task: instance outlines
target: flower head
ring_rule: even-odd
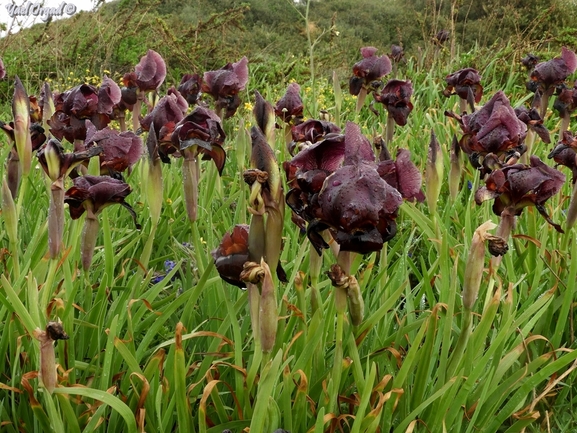
[[[376,56],[377,49],[374,47],[362,47],[361,52],[363,59],[353,65],[353,74],[349,81],[349,90],[352,95],[358,95],[363,87],[367,89],[378,87],[382,84],[381,78],[392,71],[392,63],[387,55]]]
[[[404,57],[404,51],[402,47],[402,46],[397,45],[393,44],[391,46],[391,52],[389,56],[391,60],[397,63],[399,63]]]
[[[139,63],[135,66],[136,84],[141,91],[155,91],[161,86],[165,79],[167,71],[165,63],[160,54],[154,51],[149,49],[146,55],[141,58]]]
[[[530,158],[530,165],[520,164],[508,165],[493,171],[486,179],[486,185],[478,189],[475,194],[475,201],[479,204],[486,200],[494,199],[493,210],[496,215],[500,215],[506,207],[512,209],[516,215],[520,215],[524,207],[534,206],[558,232],[562,232],[560,226],[554,223],[546,213],[543,205],[552,196],[559,192],[565,181],[565,175],[554,168],[548,166],[533,154]]]
[[[406,125],[408,117],[413,108],[413,105],[410,100],[413,93],[413,87],[411,81],[405,81],[393,79],[388,82],[382,90],[380,94],[375,94],[375,100],[383,104],[396,123],[401,126]]]
[[[460,123],[464,134],[459,143],[463,151],[468,155],[473,165],[477,168],[481,168],[479,161],[479,156],[485,157],[489,152],[499,157],[503,156],[506,152],[520,147],[527,133],[527,126],[523,121],[519,120],[508,99],[502,91],[498,91],[482,108],[475,112],[461,117],[451,112],[445,112],[448,116],[456,118]]]
[[[515,113],[520,120],[527,125],[527,128],[533,131],[546,143],[550,143],[551,140],[549,131],[543,123],[543,120],[540,115],[537,109],[533,108],[529,109],[524,106],[514,108]]]
[[[332,134],[338,134],[342,131],[338,126],[329,121],[310,119],[291,128],[292,142],[288,145],[290,153],[294,156],[296,148],[301,148],[298,143],[312,144],[322,140]]]
[[[115,174],[123,172],[137,162],[143,154],[143,146],[141,138],[131,131],[119,132],[108,127],[98,130],[88,120],[87,125],[87,130],[85,143],[91,147],[94,142],[102,151],[100,154],[100,165],[102,174],[107,174],[114,177]]]
[[[275,114],[285,122],[288,123],[297,124],[302,121],[303,113],[303,103],[300,94],[300,86],[296,83],[291,83],[287,88],[286,92],[282,98],[277,103],[274,108]]]
[[[196,104],[200,96],[202,83],[202,77],[197,74],[184,74],[178,87],[178,90],[180,93],[186,100],[191,107]]]
[[[229,63],[219,70],[212,71],[208,71],[204,73],[203,83],[201,88],[202,92],[210,94],[216,100],[216,111],[218,113],[225,109],[225,118],[232,117],[240,104],[239,92],[245,89],[248,79],[248,59],[244,57],[236,63]]]
[[[318,207],[315,212],[316,220],[308,226],[307,234],[318,252],[327,247],[321,236],[318,235],[319,231],[329,228],[334,238],[340,245],[342,251],[352,251],[362,253],[380,250],[385,242],[392,238],[396,232],[396,217],[398,208],[402,202],[402,195],[379,175],[370,143],[362,134],[358,125],[348,121],[345,132],[345,148],[344,165],[326,178],[318,195]]]
[[[422,181],[422,177],[419,170],[410,159],[410,151],[406,149],[398,149],[396,160],[388,160],[380,161],[377,165],[377,170],[381,178],[385,180],[389,185],[398,190],[404,200],[423,202],[425,198],[423,191],[421,189]]]
[[[246,288],[246,283],[239,278],[242,272],[244,263],[248,261],[249,253],[248,238],[249,240],[249,226],[245,224],[240,224],[235,226],[231,232],[224,235],[219,246],[211,252],[217,270],[222,279],[227,282],[241,288]]]
[[[95,176],[87,175],[78,177],[73,180],[74,185],[65,192],[65,203],[69,204],[70,215],[72,219],[79,219],[86,210],[94,215],[98,215],[104,208],[113,204],[119,204],[128,209],[132,216],[138,229],[140,227],[136,222],[136,214],[130,205],[125,202],[125,198],[130,194],[131,190],[130,186],[123,181],[107,176]]]
[[[548,158],[554,160],[559,165],[567,166],[572,172],[572,183],[575,184],[577,180],[577,138],[575,138],[571,132],[565,131],[561,140],[553,150],[549,153]]]
[[[222,173],[226,157],[226,154],[222,146],[226,137],[219,117],[212,110],[198,106],[188,115],[177,124],[171,137],[173,146],[175,146],[181,151],[196,145],[198,151],[204,155],[203,159],[212,159],[218,168],[219,173]]]
[[[545,62],[538,63],[530,74],[530,80],[540,87],[547,88],[561,83],[571,74],[577,69],[577,55],[572,51],[563,46],[561,56]]]
[[[448,75],[445,79],[447,86],[443,91],[443,95],[447,97],[456,94],[462,99],[467,101],[474,112],[474,103],[480,103],[483,93],[483,86],[480,84],[481,76],[477,70],[472,68],[465,68]]]

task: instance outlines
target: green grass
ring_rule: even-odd
[[[286,210],[281,261],[290,281],[276,287],[280,320],[275,347],[269,357],[263,357],[253,339],[246,292],[222,282],[214,268],[210,253],[234,224],[251,221],[247,208],[248,190],[240,174],[249,166],[250,140],[245,129],[254,123],[250,108],[242,106],[234,117],[225,121],[227,161],[221,178],[210,161],[202,161],[198,221],[191,225],[186,216],[179,159],[163,167],[163,208],[146,268],[140,261],[152,229],[143,182],[146,176],[141,160],[126,178],[133,190],[126,200],[135,207],[142,230],[137,231],[127,211],[111,206],[101,214],[99,238],[90,272],[81,272],[79,242],[84,221],[65,220],[65,251],[58,261],[47,258],[48,193],[41,168],[33,168],[26,194],[16,200],[21,209],[16,250],[10,249],[4,214],[0,231],[1,262],[0,335],[0,421],[5,431],[104,432],[232,431],[271,432],[280,427],[292,432],[325,431],[380,432],[476,432],[569,431],[577,426],[574,409],[576,354],[573,333],[577,244],[573,230],[559,235],[532,209],[525,209],[517,222],[510,250],[495,276],[485,272],[468,335],[461,297],[466,260],[475,228],[487,220],[498,221],[487,204],[476,206],[473,195],[482,182],[466,163],[458,196],[452,201],[445,181],[435,216],[422,204],[403,203],[397,220],[399,233],[378,253],[356,257],[351,267],[361,286],[366,308],[363,324],[353,328],[346,317],[339,332],[332,287],[324,273],[336,260],[327,250],[318,284],[322,306],[312,315],[309,246]],[[501,88],[515,105],[527,100],[525,74],[517,64],[520,54],[504,51],[502,56],[476,57],[476,65],[430,56],[401,65],[398,77],[412,79],[415,90],[408,126],[397,128],[392,148],[410,148],[413,160],[424,173],[430,132],[434,130],[444,152],[445,167],[449,167],[449,146],[458,126],[444,115],[444,110],[458,110],[458,100],[441,96],[444,76],[464,66],[476,66],[482,74],[486,100]],[[31,335],[36,327],[43,328],[49,320],[60,320],[71,339],[59,342],[56,349],[60,385],[51,396],[41,387],[35,374],[39,367],[39,346]],[[336,101],[330,80],[317,76],[315,91],[301,82],[306,118],[316,117],[310,106],[335,114]],[[384,132],[385,116],[377,117],[365,107],[356,120],[368,137]],[[563,225],[570,185],[545,205],[553,220]],[[344,89],[339,126],[355,118],[355,100]],[[286,89],[269,81],[260,92],[274,104]],[[173,270],[155,285],[151,281],[155,273],[162,273],[165,259],[177,262]],[[276,153],[281,162],[286,155],[282,133],[278,132]],[[546,123],[556,138],[557,116],[550,111]],[[535,151],[545,162],[549,147],[538,141]],[[1,111],[4,122],[11,119],[7,105]],[[252,93],[243,93],[244,103],[254,102]],[[8,143],[2,135],[2,154],[6,155]],[[17,259],[20,275],[12,272]],[[348,77],[341,77],[343,90]]]

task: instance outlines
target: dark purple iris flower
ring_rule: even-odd
[[[171,87],[165,96],[160,99],[152,111],[141,120],[140,124],[143,130],[150,131],[153,124],[154,130],[158,144],[160,157],[164,163],[170,163],[169,155],[179,151],[178,147],[172,146],[172,135],[177,125],[185,116],[188,108],[188,104],[178,91]]]
[[[310,119],[291,128],[292,141],[288,146],[290,154],[295,155],[295,149],[303,147],[298,144],[300,143],[307,143],[311,144],[322,140],[332,134],[338,134],[342,131],[338,126],[329,121]]]
[[[531,53],[529,53],[522,59],[521,60],[522,65],[529,71],[532,71],[539,62],[539,57]]]
[[[406,125],[408,117],[413,108],[413,105],[410,100],[413,93],[413,87],[411,81],[405,81],[393,79],[388,82],[379,94],[375,94],[375,100],[383,104],[389,114],[400,127]]]
[[[287,88],[286,92],[283,96],[277,103],[274,108],[275,114],[282,120],[288,124],[292,124],[296,125],[302,122],[303,112],[303,102],[300,96],[300,86],[296,83],[291,83]]]
[[[136,75],[133,71],[129,73],[125,73],[122,79],[123,85],[121,89],[121,100],[119,104],[120,109],[132,111],[133,107],[137,102],[138,98],[138,88],[136,82]]]
[[[167,71],[165,62],[159,53],[149,49],[146,55],[141,58],[139,63],[135,67],[135,81],[137,86],[140,90],[145,92],[150,91],[156,91],[161,86],[165,79]]]
[[[571,89],[563,83],[563,84],[557,87],[557,97],[554,102],[553,108],[558,111],[562,121],[560,127],[560,134],[561,134],[568,129],[570,122],[570,117],[577,107],[577,80]]]
[[[530,79],[538,85],[543,87],[545,89],[560,84],[571,74],[577,69],[577,56],[573,51],[563,46],[561,56],[545,62],[538,63],[530,74]]]
[[[86,120],[90,121],[98,130],[106,127],[114,116],[114,108],[121,102],[122,92],[117,84],[106,75],[100,88],[86,84],[79,85],[63,93],[54,95],[55,111],[48,121],[51,133],[60,140],[64,138],[72,143],[76,140],[80,141],[86,139]]]
[[[548,158],[554,160],[558,165],[562,165],[569,168],[572,173],[572,183],[575,184],[577,180],[577,139],[570,131],[565,131],[562,136],[561,140],[553,150],[549,153]]]
[[[225,110],[224,119],[233,116],[240,104],[239,92],[245,89],[248,79],[248,59],[244,57],[236,63],[229,63],[219,70],[210,71],[204,72],[203,83],[201,88],[201,92],[210,94],[215,100],[216,112],[219,116],[223,109]]]
[[[546,143],[550,143],[551,140],[549,131],[543,123],[543,120],[540,116],[538,111],[534,108],[529,109],[523,106],[514,109],[515,113],[520,121],[526,124],[528,129],[533,131]]]
[[[115,106],[120,103],[122,97],[122,93],[120,88],[116,82],[110,78],[105,75],[98,91],[98,97],[97,112],[111,115]]]
[[[106,174],[115,177],[126,170],[131,167],[139,160],[143,153],[143,146],[141,138],[131,131],[120,132],[107,127],[98,131],[91,122],[87,122],[87,130],[85,144],[89,149],[94,143],[103,150],[99,155],[100,159],[101,174]]]
[[[130,205],[125,202],[125,198],[130,194],[131,190],[130,186],[123,181],[107,176],[96,176],[87,175],[78,177],[73,180],[74,185],[66,191],[65,198],[65,203],[69,204],[70,215],[72,219],[78,219],[87,211],[97,216],[104,208],[113,204],[119,204],[128,209],[133,218],[138,229],[139,225],[136,222],[136,214]]]
[[[398,209],[403,199],[398,190],[388,184],[379,174],[373,151],[369,142],[362,134],[359,126],[348,121],[345,131],[345,150],[344,165],[326,178],[318,195],[318,208],[316,214],[317,220],[308,226],[307,234],[318,252],[328,246],[318,234],[320,229],[329,229],[342,251],[351,251],[361,253],[366,253],[382,249],[384,243],[391,239],[396,233],[396,218]]]
[[[493,210],[496,215],[502,215],[504,210],[509,209],[513,215],[520,215],[523,209],[528,206],[535,206],[544,218],[559,232],[563,232],[560,226],[554,223],[545,211],[544,204],[548,199],[559,192],[565,181],[565,175],[556,169],[545,164],[533,154],[530,158],[530,165],[520,164],[508,165],[493,171],[486,179],[486,185],[478,189],[475,194],[475,201],[479,204],[490,199],[494,199]]]
[[[391,60],[397,63],[399,63],[404,57],[404,51],[402,47],[398,45],[392,44],[391,47],[391,52],[389,56]]]
[[[450,36],[450,32],[446,29],[442,29],[437,32],[432,38],[433,43],[436,45],[441,46],[443,45],[449,40]]]
[[[222,172],[226,158],[226,153],[222,147],[226,136],[222,127],[221,120],[212,110],[198,106],[188,115],[177,124],[171,137],[173,146],[181,151],[197,145],[195,154],[199,152],[203,154],[203,159],[212,159],[217,167],[220,174]]]
[[[483,86],[480,84],[481,76],[477,70],[472,68],[465,68],[448,75],[445,79],[447,86],[443,91],[443,95],[447,97],[456,94],[463,100],[467,102],[472,112],[476,111],[475,110],[474,104],[480,102],[483,94]]]
[[[345,152],[345,136],[340,134],[332,134],[324,139],[305,148],[290,160],[282,163],[290,189],[286,196],[286,202],[293,212],[292,219],[302,230],[306,230],[306,223],[311,222],[315,217],[315,206],[317,206],[317,198],[325,179],[343,164]]]
[[[577,54],[563,46],[561,56],[548,61],[537,64],[530,74],[530,80],[527,84],[527,89],[536,93],[532,104],[533,107],[540,107],[540,114],[543,119],[545,116],[549,98],[553,93],[556,87],[562,84],[577,68]]]
[[[136,219],[136,214],[132,207],[124,200],[131,191],[130,186],[123,181],[107,176],[94,176],[86,175],[74,178],[74,185],[66,191],[64,198],[64,202],[68,204],[70,215],[72,219],[78,219],[86,212],[81,244],[81,259],[83,270],[88,271],[91,265],[99,229],[99,224],[98,217],[104,208],[114,204],[120,204],[128,210],[132,217],[137,229],[141,228]]]
[[[197,103],[201,93],[202,81],[202,77],[198,74],[184,74],[179,85],[177,89],[180,93],[186,100],[191,107]]]
[[[231,232],[224,235],[220,244],[216,249],[211,252],[217,270],[222,279],[227,282],[240,288],[245,288],[247,284],[240,279],[240,275],[243,270],[243,264],[249,260],[249,226],[245,224],[240,224],[235,226]]]
[[[462,150],[468,155],[471,162],[475,168],[481,168],[481,162],[479,158],[491,153],[500,158],[505,157],[508,151],[524,152],[522,145],[527,133],[527,126],[523,121],[519,120],[508,99],[502,91],[498,91],[482,108],[475,112],[461,117],[451,112],[445,112],[447,116],[457,119],[461,125],[464,134],[459,143]]]
[[[349,90],[352,95],[359,95],[361,89],[372,90],[378,88],[382,83],[381,78],[391,72],[392,68],[391,62],[388,56],[384,55],[380,56],[376,56],[377,48],[373,47],[364,47],[360,49],[363,59],[353,65],[353,74],[349,81]]]
[[[398,149],[396,160],[386,160],[378,162],[377,166],[377,170],[381,178],[385,180],[389,185],[398,190],[404,200],[423,202],[425,199],[425,195],[421,189],[422,179],[419,169],[415,165],[410,159],[410,151],[406,149]]]

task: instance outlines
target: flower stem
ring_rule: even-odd
[[[16,280],[20,277],[19,252],[18,245],[19,247],[18,230],[18,218],[17,209],[7,180],[4,178],[2,188],[2,211],[5,229],[9,239],[9,247],[12,260],[12,271]]]
[[[524,164],[528,164],[529,162],[529,156],[532,155],[532,149],[534,145],[536,139],[536,135],[535,131],[529,128],[527,131],[526,144],[527,142],[527,148],[526,150],[521,157],[519,162]]]
[[[261,364],[263,352],[262,353],[261,346],[260,329],[259,320],[260,298],[259,290],[257,285],[252,283],[247,283],[247,290],[249,309],[253,334],[254,350],[254,354],[252,362],[247,374],[246,385],[247,383],[247,390],[249,393],[255,384],[256,373],[257,373]]]
[[[314,316],[315,312],[320,309],[321,313],[323,312],[321,307],[322,301],[318,284],[321,267],[322,267],[323,257],[318,254],[312,244],[309,244],[309,273],[311,289],[310,297],[311,311],[311,316]]]
[[[515,212],[514,208],[508,207],[501,212],[499,225],[496,232],[496,235],[502,238],[508,243],[511,232],[515,225]],[[491,257],[491,268],[492,272],[496,272],[502,260],[503,256]]]
[[[362,87],[357,97],[356,108],[356,116],[357,114],[357,117],[361,110],[364,105],[367,94],[367,90],[363,87]]]
[[[64,224],[64,193],[65,193],[62,180],[58,180],[51,185],[51,192],[50,205],[48,217],[48,239],[50,258],[52,259],[56,259],[60,253],[61,250]]]
[[[389,146],[392,141],[394,136],[395,124],[394,118],[389,114],[387,115],[386,136],[386,141],[385,143],[388,148]]]
[[[461,98],[459,98],[460,105],[460,114],[462,115],[467,112],[467,108],[468,102],[467,104],[467,99]]]
[[[141,262],[143,272],[146,272],[154,243],[155,236],[157,228],[157,224],[153,225],[146,242],[140,259],[140,264]]]
[[[23,175],[21,179],[21,183],[19,189],[18,200],[16,204],[16,214],[19,220],[21,214],[22,204],[24,200],[24,198],[28,192],[29,187],[30,183],[29,175]]]
[[[50,298],[53,292],[52,288],[53,286],[55,276],[59,261],[56,259],[51,259],[50,262],[47,276],[41,290],[40,307],[41,312],[45,312],[50,300]]]
[[[461,332],[458,340],[453,352],[447,368],[447,378],[452,378],[456,373],[468,342],[469,338],[471,334],[472,324],[472,312],[470,309],[464,308],[462,314]]]
[[[81,251],[81,257],[82,267],[85,272],[88,272],[90,268],[99,231],[99,222],[96,215],[89,210],[85,220],[82,236]]]
[[[198,196],[198,181],[199,175],[198,171],[197,158],[194,151],[186,149],[183,152],[184,159],[182,167],[185,202],[187,214],[190,221],[193,222],[197,220]]]
[[[132,124],[133,130],[136,134],[136,132],[140,127],[140,116],[142,109],[142,105],[144,101],[145,97],[144,92],[139,90],[138,92],[136,104],[134,105],[132,113]]]

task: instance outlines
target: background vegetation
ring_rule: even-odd
[[[444,29],[451,31],[452,37],[446,48],[454,57],[457,49],[464,53],[476,47],[476,56],[482,57],[492,50],[509,44],[514,52],[532,51],[537,53],[576,43],[577,3],[565,0],[506,1],[502,0],[473,1],[455,0],[365,0],[360,8],[355,0],[312,0],[307,11],[307,2],[255,0],[241,2],[236,0],[120,0],[105,4],[95,13],[81,12],[66,20],[36,25],[31,29],[0,40],[0,55],[10,67],[9,73],[32,80],[61,79],[70,71],[128,71],[140,58],[144,46],[160,53],[171,66],[169,80],[177,83],[183,73],[198,72],[218,68],[230,61],[245,55],[251,59],[252,73],[266,81],[277,82],[292,78],[298,81],[311,76],[308,61],[310,45],[308,39],[314,44],[316,76],[329,77],[333,70],[346,71],[359,56],[359,47],[369,45],[377,46],[383,53],[389,52],[391,44],[402,45],[410,56],[420,56],[438,31]]]

